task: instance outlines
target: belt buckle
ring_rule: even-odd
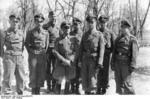
[[[118,54],[121,56],[123,54],[119,52]]]

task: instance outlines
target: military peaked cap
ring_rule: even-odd
[[[109,19],[109,17],[104,15],[101,15],[98,20],[98,21],[102,23],[106,23]]]

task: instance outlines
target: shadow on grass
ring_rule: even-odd
[[[146,66],[144,67],[140,67],[135,69],[135,73],[145,75],[150,76],[150,66]]]

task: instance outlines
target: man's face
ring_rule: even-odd
[[[70,31],[70,27],[67,27],[65,26],[61,29],[63,30],[63,34],[64,36],[68,35]]]
[[[74,30],[78,30],[80,28],[80,24],[79,23],[75,23],[74,22],[73,27]]]
[[[100,22],[99,24],[100,28],[104,29],[105,27],[105,23]]]
[[[20,22],[14,19],[16,18],[9,20],[10,26],[16,28],[14,27],[18,27],[19,23]]]
[[[99,22],[98,25],[99,30],[102,32],[104,31],[105,27],[105,23],[101,22]]]
[[[125,26],[121,26],[120,31],[122,36],[123,35],[127,35],[130,31],[128,30],[130,29]]]
[[[38,26],[42,26],[43,24],[42,18],[41,20],[39,19],[40,20],[35,20],[35,25]]]
[[[93,19],[91,22],[87,22],[87,25],[90,30],[93,29],[96,25],[96,21]]]
[[[51,16],[50,14],[49,18],[49,21],[53,23],[54,25],[56,21],[55,16]]]

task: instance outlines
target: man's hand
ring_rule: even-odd
[[[136,69],[132,66],[129,67],[129,72],[131,73]]]
[[[99,64],[96,66],[100,69],[103,69],[105,67],[101,64]]]
[[[113,72],[115,70],[114,63],[111,62],[111,68]]]
[[[64,63],[63,61],[63,64],[70,67],[71,65],[71,61],[66,59]]]
[[[55,54],[56,52],[56,50],[54,49],[52,49],[52,53]]]

